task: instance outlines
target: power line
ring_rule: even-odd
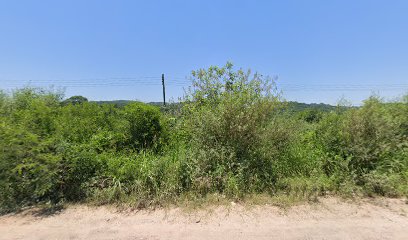
[[[364,84],[366,85],[360,84],[346,84],[341,85],[337,84],[323,84],[315,85],[293,84],[281,84],[277,86],[286,91],[358,91],[389,90],[398,90],[406,88],[408,89],[408,84]]]
[[[57,83],[38,83],[18,84],[7,84],[5,85],[11,87],[32,86],[45,86],[50,85],[54,86],[67,87],[110,87],[131,86],[159,86],[162,84],[160,83],[118,83],[113,82],[109,83],[71,83],[67,84]],[[186,84],[174,83],[167,83],[167,85],[176,86],[186,86]]]
[[[19,80],[13,79],[3,80],[5,79],[0,80],[0,85],[4,85],[10,87],[17,87],[26,85],[31,86],[40,86],[49,85],[67,87],[82,87],[117,86],[150,86],[161,85],[161,77],[145,77],[141,78],[121,77],[116,77],[114,78],[103,78],[63,79],[54,80],[46,79],[35,79]],[[168,81],[168,85],[175,86],[185,86],[189,84],[189,82],[185,81],[169,79]]]
[[[132,78],[128,77],[125,78],[99,78],[77,79],[58,79],[54,80],[50,79],[28,79],[24,80],[20,79],[19,80],[13,79],[1,79],[0,82],[8,84],[64,84],[62,85],[80,84],[135,84],[133,83],[140,84],[156,84],[161,82],[161,78],[157,77]],[[187,84],[190,82],[186,80],[177,80],[169,78],[168,81],[169,83],[180,84]]]
[[[0,86],[3,85],[10,87],[20,87],[25,85],[32,86],[40,86],[49,85],[67,87],[110,87],[133,86],[158,86],[162,85],[161,76],[140,76],[138,77],[119,77],[97,78],[64,79],[0,79]],[[363,91],[386,90],[395,90],[408,89],[408,84],[299,84],[277,83],[277,87],[285,91]],[[166,78],[166,85],[177,87],[186,87],[191,85],[191,80],[183,77],[171,76]]]

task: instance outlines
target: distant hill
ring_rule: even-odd
[[[98,104],[112,104],[118,107],[122,107],[126,105],[134,102],[138,102],[139,101],[129,100],[113,100],[109,101],[90,101]]]
[[[322,103],[302,103],[294,101],[289,101],[288,104],[288,108],[287,110],[291,112],[299,112],[303,111],[307,109],[312,109],[325,112],[328,112],[336,109],[336,106],[331,105]],[[113,100],[111,101],[91,101],[100,104],[113,104],[119,107],[122,107],[126,105],[134,102],[138,102],[139,101],[131,100]],[[148,104],[156,106],[163,106],[163,102],[150,102],[146,104]],[[178,105],[178,103],[170,103],[170,105]]]
[[[307,109],[311,109],[325,112],[329,112],[336,109],[336,106],[331,105],[322,103],[309,103],[311,104],[305,103],[301,103],[293,101],[289,101],[288,104],[288,108],[287,110],[294,112],[299,112],[303,111]]]
[[[141,101],[131,100],[113,100],[109,101],[91,101],[89,102],[93,102],[97,104],[112,104],[118,107],[123,107],[131,103],[139,102]],[[149,102],[145,104],[147,104],[156,106],[161,107],[163,106],[163,102]],[[170,106],[174,108],[176,105],[176,107],[180,104],[178,103],[167,103],[167,106]]]
[[[147,104],[158,106],[163,106],[163,102],[150,102]],[[179,104],[177,103],[170,103],[173,104]],[[168,104],[167,102],[166,104]]]

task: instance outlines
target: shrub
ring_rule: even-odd
[[[290,141],[290,132],[292,128],[285,129],[286,123],[279,119],[279,110],[282,106],[279,97],[272,79],[240,70],[234,72],[232,64],[228,63],[225,67],[211,67],[207,70],[202,69],[193,72],[193,85],[187,94],[187,98],[183,110],[184,126],[187,132],[187,141],[193,155],[189,158],[194,164],[193,185],[199,192],[220,191],[235,192],[231,189],[238,189],[242,192],[253,190],[258,191],[271,187],[274,180],[274,162],[284,157],[286,147]]]
[[[240,199],[251,193],[287,194],[299,199],[314,199],[329,192],[353,196],[359,193],[370,195],[399,196],[408,195],[408,95],[399,101],[385,102],[377,97],[369,98],[362,107],[339,107],[329,112],[304,111],[300,113],[294,113],[285,108],[272,79],[241,70],[235,71],[230,63],[223,67],[211,67],[193,72],[193,86],[187,92],[185,102],[162,109],[142,103],[133,103],[121,108],[108,104],[98,104],[74,98],[72,104],[62,104],[62,93],[31,88],[21,89],[10,94],[0,93],[0,213],[39,203],[69,201],[94,200],[99,203],[128,202],[140,207],[176,200],[188,196],[196,199],[213,192],[218,196]]]
[[[76,144],[61,144],[58,149],[58,153],[61,158],[58,165],[58,175],[57,190],[60,196],[60,200],[77,201],[82,200],[89,196],[87,186],[88,188],[88,182],[93,178],[101,174],[106,166],[103,156],[99,155],[96,150],[89,145],[83,144],[74,145]]]
[[[145,148],[152,148],[159,149],[164,142],[166,134],[161,115],[159,108],[141,103],[133,103],[128,105],[124,109],[124,116],[128,123],[128,129],[130,136],[130,140],[129,144],[133,146],[134,148],[139,150]]]
[[[378,172],[374,175],[381,179],[382,177],[381,173],[391,172],[398,173],[404,172],[408,165],[407,155],[408,137],[406,130],[407,113],[408,105],[401,102],[393,103],[385,103],[376,97],[370,97],[361,108],[355,109],[351,109],[342,113],[334,112],[328,115],[318,124],[316,141],[322,148],[325,155],[325,161],[324,168],[327,175],[348,173],[358,185],[370,184],[373,186],[372,172]],[[375,192],[379,192],[376,187],[370,187]]]
[[[55,189],[56,185],[58,163],[60,159],[53,151],[55,148],[55,142],[50,138],[45,139],[40,136],[30,132],[22,126],[17,127],[3,124],[0,127],[0,161],[0,210],[6,211],[19,206],[25,206],[44,201],[54,200],[57,198]]]

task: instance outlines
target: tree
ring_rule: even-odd
[[[74,105],[77,104],[81,104],[85,102],[88,102],[88,99],[85,97],[77,95],[78,96],[73,96],[67,99],[62,102],[64,106],[65,105],[72,104]]]

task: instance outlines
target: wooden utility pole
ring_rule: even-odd
[[[162,80],[163,94],[163,105],[165,106],[166,105],[165,96],[165,85],[164,78],[164,74],[162,74]]]

